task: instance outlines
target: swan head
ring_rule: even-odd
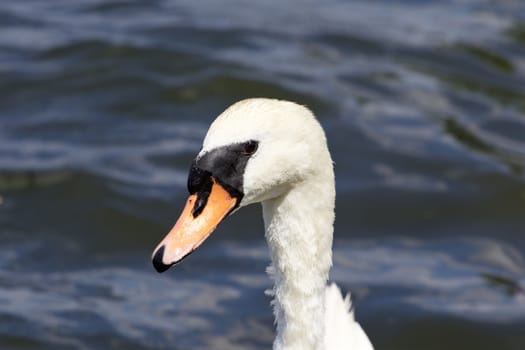
[[[152,257],[154,266],[158,272],[162,272],[191,253],[211,234],[222,219],[243,206],[276,198],[284,194],[294,187],[327,168],[332,171],[331,159],[327,147],[324,131],[311,112],[305,107],[286,101],[258,98],[240,101],[226,109],[211,125],[204,140],[202,148],[192,163],[188,179],[188,189],[190,194],[182,213],[176,224],[155,250]]]

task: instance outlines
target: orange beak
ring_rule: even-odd
[[[191,194],[187,200],[186,205],[177,221],[171,230],[155,249],[152,258],[155,269],[159,272],[164,272],[172,265],[180,261],[200,246],[209,236],[224,217],[236,206],[237,199],[233,197],[212,177],[212,187],[206,203],[203,209],[197,214],[194,213],[195,202],[198,200],[198,194]]]

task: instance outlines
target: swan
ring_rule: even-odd
[[[374,350],[361,325],[355,321],[349,295],[344,298],[336,284],[326,285],[332,262],[332,245],[335,198],[335,184],[333,166],[323,129],[310,110],[293,102],[262,98],[254,98],[237,102],[220,114],[209,128],[200,151],[191,166],[188,179],[189,198],[176,224],[155,249],[152,256],[153,265],[158,272],[163,272],[198,248],[226,216],[249,204],[262,203],[266,239],[270,250],[271,262],[268,272],[275,285],[271,292],[277,331],[273,346],[273,350]]]

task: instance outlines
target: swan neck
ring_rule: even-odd
[[[332,261],[332,245],[335,191],[332,168],[328,167],[330,172],[308,182],[300,183],[280,197],[263,202],[263,213],[265,224],[265,236],[269,245],[272,262],[269,273],[274,282],[273,295],[274,312],[277,325],[277,336],[273,346],[273,350],[316,350],[321,348],[324,336],[324,324],[319,320],[324,320],[324,305],[326,284]]]

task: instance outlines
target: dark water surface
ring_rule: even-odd
[[[167,274],[157,275],[148,259],[155,245],[173,224],[184,201],[187,170],[212,119],[231,103],[244,97],[261,96],[290,99],[312,107],[326,129],[336,166],[338,199],[333,279],[354,295],[357,315],[377,349],[525,349],[525,3],[519,0],[335,1],[264,2],[208,1],[4,0],[0,2],[0,298],[0,349],[270,349],[274,334],[269,299],[262,292],[271,285],[264,271],[269,261],[258,207],[248,208],[228,219],[200,250]]]

